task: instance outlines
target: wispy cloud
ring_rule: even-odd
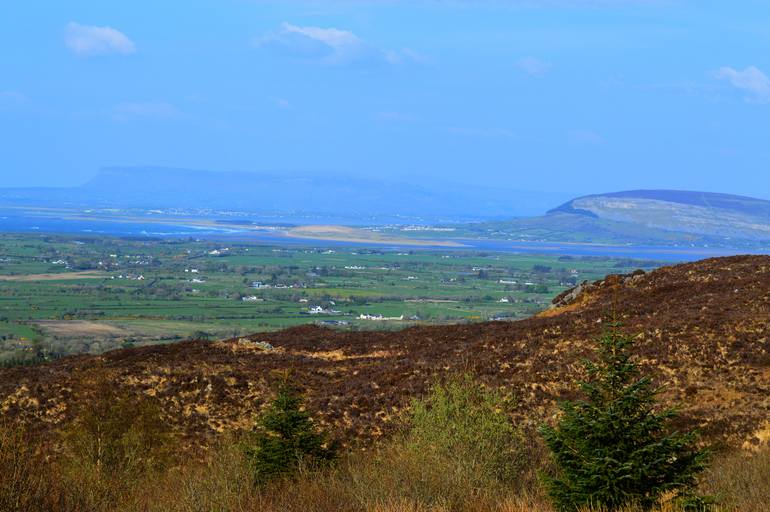
[[[174,105],[166,102],[154,102],[126,102],[115,105],[110,110],[110,114],[113,119],[117,121],[128,121],[138,119],[169,119],[178,117],[181,113]]]
[[[716,79],[726,80],[734,87],[749,94],[752,99],[765,102],[770,101],[770,78],[755,66],[749,66],[742,70],[737,70],[731,67],[722,67],[716,74]]]
[[[567,131],[567,139],[570,144],[578,146],[596,146],[605,144],[606,142],[605,138],[593,130],[583,129],[579,129],[575,130]]]
[[[28,100],[27,96],[17,91],[9,90],[0,90],[0,108],[5,107],[11,107],[19,105],[26,102]]]
[[[537,76],[545,74],[551,67],[551,64],[530,56],[526,56],[519,59],[516,63],[516,67],[521,71],[531,76]]]
[[[136,49],[134,42],[119,30],[106,26],[96,26],[84,25],[71,21],[65,28],[65,45],[74,53],[81,56],[90,56],[116,54],[126,55],[134,53]]]
[[[514,132],[508,129],[502,128],[481,128],[459,127],[454,126],[446,129],[449,133],[462,136],[469,137],[489,139],[517,139],[518,135]]]
[[[408,62],[420,62],[422,58],[415,52],[409,49],[395,50],[377,48],[367,43],[351,31],[334,28],[326,28],[314,26],[300,26],[287,23],[283,23],[279,30],[264,35],[252,41],[255,46],[280,54],[300,59],[317,61],[329,65],[368,64],[378,63],[397,64]]]

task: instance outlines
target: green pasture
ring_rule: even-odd
[[[109,350],[125,344],[165,343],[204,335],[214,339],[328,320],[346,321],[349,329],[392,329],[414,324],[483,321],[494,317],[523,318],[545,308],[552,297],[577,282],[598,279],[607,274],[632,271],[636,262],[607,258],[574,258],[460,251],[378,250],[359,248],[290,248],[184,240],[135,240],[119,238],[0,234],[0,277],[62,273],[61,280],[0,280],[0,353],[7,354],[16,349],[30,351],[20,340],[35,341],[51,354]],[[122,335],[98,336],[78,333],[76,329],[64,336],[37,325],[42,320],[65,322],[77,321],[115,327]],[[403,322],[358,320],[360,314],[420,318]],[[102,272],[105,278],[85,279],[67,275],[79,271]],[[321,306],[327,313],[309,315],[309,307]],[[269,287],[251,288],[255,280]],[[243,301],[254,296],[258,301]],[[505,296],[510,302],[499,302]]]

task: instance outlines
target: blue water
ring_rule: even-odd
[[[14,215],[0,212],[0,232],[15,232],[26,233],[30,232],[72,234],[85,234],[119,236],[179,237],[203,237],[209,235],[235,233],[239,231],[227,227],[217,228],[203,228],[196,226],[190,226],[171,224],[121,222],[64,219],[55,217],[33,217]]]
[[[44,216],[24,216],[12,211],[0,211],[0,232],[33,233],[46,233],[167,238],[188,237],[199,239],[242,241],[267,245],[330,247],[358,247],[368,245],[385,249],[406,250],[484,251],[526,254],[550,254],[584,256],[597,256],[678,262],[691,261],[711,257],[751,253],[756,254],[768,252],[741,249],[690,247],[622,246],[582,245],[548,242],[528,242],[497,240],[458,240],[464,247],[393,245],[389,244],[325,241],[287,237],[273,231],[244,231],[227,227],[203,227],[174,224],[143,223],[66,219]]]

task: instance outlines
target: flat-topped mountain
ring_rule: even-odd
[[[681,406],[683,424],[699,426],[707,440],[748,448],[770,443],[770,256],[740,256],[706,260],[623,276],[613,275],[556,297],[553,309],[523,321],[411,328],[395,332],[345,332],[310,326],[216,342],[195,341],[114,351],[98,356],[70,357],[44,365],[0,370],[0,409],[4,416],[24,421],[39,431],[55,433],[72,418],[77,405],[89,401],[89,382],[95,374],[104,376],[101,386],[157,397],[169,422],[193,443],[207,443],[215,433],[249,426],[267,396],[272,370],[291,370],[308,395],[308,406],[340,437],[351,444],[366,443],[391,431],[412,397],[422,394],[438,377],[454,372],[473,372],[482,381],[517,397],[519,421],[532,426],[553,416],[557,400],[570,396],[581,371],[580,359],[592,354],[592,340],[601,333],[610,317],[616,318],[637,341],[635,349],[642,364],[664,388],[663,401]]]
[[[382,218],[390,222],[405,222],[403,218],[440,220],[445,218],[465,220],[537,214],[568,197],[557,193],[519,191],[505,186],[454,184],[445,181],[422,183],[386,176],[368,177],[363,173],[276,171],[217,171],[156,167],[108,167],[100,170],[92,179],[81,185],[72,187],[0,188],[0,206],[90,207],[171,209],[176,208],[225,210],[267,214],[301,214],[319,218],[330,217],[344,221],[368,222]]]

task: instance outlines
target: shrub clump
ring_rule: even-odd
[[[76,419],[65,433],[65,438],[71,461],[82,468],[87,467],[106,477],[110,477],[120,474],[122,479],[140,477],[146,473],[164,469],[171,461],[173,457],[172,433],[162,417],[160,408],[154,400],[148,397],[138,397],[105,389],[103,393],[82,407]]]
[[[446,461],[452,468],[479,487],[492,482],[510,482],[517,476],[522,466],[522,461],[520,456],[522,441],[520,433],[515,429],[510,419],[511,401],[503,398],[499,392],[488,389],[468,375],[452,378],[442,384],[434,385],[428,398],[413,401],[409,432],[405,440],[405,447],[414,453]]]
[[[694,494],[697,475],[706,468],[707,451],[696,448],[696,433],[672,431],[669,420],[677,414],[671,409],[657,410],[656,397],[658,391],[648,376],[641,376],[638,364],[633,361],[630,349],[632,339],[621,334],[618,324],[612,324],[609,330],[598,340],[597,363],[585,362],[589,380],[579,384],[585,399],[561,403],[562,417],[557,427],[543,426],[541,431],[556,467],[555,475],[543,477],[548,493],[559,512],[574,511],[586,506],[599,506],[613,511],[631,505],[647,510],[655,506],[664,494],[673,495],[689,509],[705,508],[707,500]]]
[[[415,504],[416,509],[461,510],[467,507],[494,503],[519,485],[525,459],[522,436],[512,423],[510,417],[512,402],[496,391],[489,389],[469,376],[455,376],[433,386],[426,397],[412,401],[402,434],[365,457],[356,457],[349,467],[350,491],[363,508],[384,504],[407,503]]]
[[[46,476],[41,469],[44,460],[37,452],[31,442],[31,438],[20,426],[0,423],[0,511],[32,512],[45,509],[50,505],[48,501],[53,491],[52,487],[47,485]]]

